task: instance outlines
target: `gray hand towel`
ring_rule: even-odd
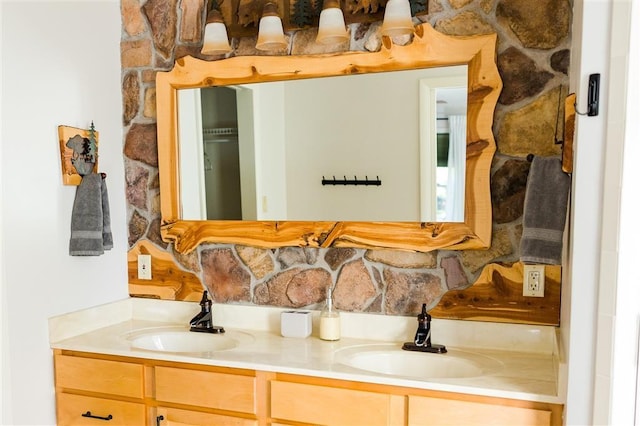
[[[82,178],[81,182],[77,189],[73,207],[71,223],[71,233],[69,253],[73,256],[96,256],[102,254],[113,247],[113,243],[110,225],[110,215],[106,183],[100,174],[90,173]]]
[[[532,162],[527,182],[524,205],[523,224],[523,233],[520,248],[520,259],[522,263],[539,264],[561,264],[562,256],[563,234],[565,224],[571,178],[562,171],[561,161],[559,157],[541,157],[535,156]]]

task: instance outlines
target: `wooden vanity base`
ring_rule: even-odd
[[[353,425],[506,425],[561,425],[563,405],[375,384],[280,373],[125,357],[61,350],[54,350],[57,415],[58,425],[99,425],[106,424],[129,425],[169,426],[184,425]]]

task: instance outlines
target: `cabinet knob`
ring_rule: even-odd
[[[164,420],[164,416],[162,415],[156,417],[156,425],[159,426],[161,425],[161,421]]]

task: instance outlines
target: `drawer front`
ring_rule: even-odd
[[[75,425],[100,425],[104,426],[115,425],[145,425],[146,411],[144,404],[133,403],[64,393],[57,394],[57,424],[60,426]]]
[[[138,364],[62,355],[55,355],[55,366],[56,386],[64,388],[74,389],[139,398],[143,398],[143,366]]]
[[[157,422],[158,426],[186,426],[205,425],[228,426],[258,426],[258,421],[249,419],[228,416],[194,411],[170,408],[162,407],[158,407],[157,412]]]
[[[197,370],[191,370],[167,367],[155,367],[156,400],[204,407],[225,410],[256,414],[256,382],[255,377]]]
[[[275,419],[326,425],[366,425],[370,426],[395,424],[396,422],[392,415],[392,398],[386,394],[287,382],[271,381],[271,417]]]
[[[510,426],[514,425],[525,426],[551,425],[551,411],[482,403],[468,401],[452,400],[430,397],[409,396],[409,425],[423,425],[427,423],[434,425],[446,425],[457,426],[463,424],[469,426]]]

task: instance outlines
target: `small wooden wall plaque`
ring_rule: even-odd
[[[97,173],[98,167],[98,157],[97,153],[99,133],[94,129],[93,122],[90,129],[83,129],[62,125],[58,126],[59,142],[61,161],[63,185],[79,185],[82,179],[81,175],[73,164],[73,160],[77,158],[81,155],[92,156],[94,163],[93,172]],[[76,147],[81,144],[84,145],[86,153],[82,154]]]
[[[565,112],[564,139],[562,154],[562,168],[565,173],[573,173],[573,149],[575,129],[576,113],[575,105],[576,99],[576,94],[574,93],[567,96],[565,100]]]

